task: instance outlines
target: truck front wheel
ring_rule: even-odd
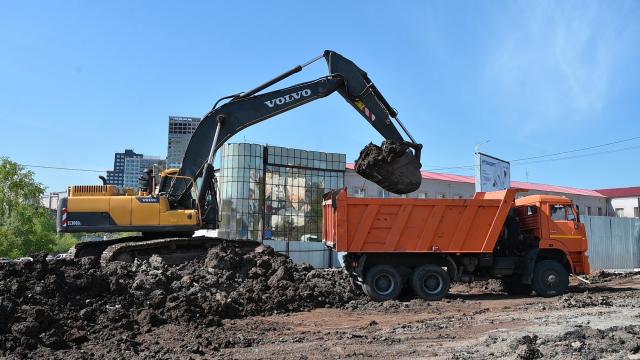
[[[379,302],[396,299],[402,288],[402,283],[400,274],[394,267],[387,265],[376,265],[367,271],[365,276],[364,283],[362,287],[364,291],[372,300]]]
[[[448,292],[450,285],[450,279],[448,273],[441,267],[436,265],[428,264],[415,269],[412,275],[411,284],[414,291],[419,297],[425,300],[441,300]]]
[[[569,279],[567,270],[562,265],[556,261],[550,260],[544,260],[536,263],[532,284],[535,291],[538,296],[547,297],[551,297],[563,294],[568,288]]]

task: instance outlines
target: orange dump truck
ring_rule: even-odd
[[[549,195],[532,195],[516,199],[516,194],[525,190],[515,189],[477,194],[471,199],[362,198],[348,196],[345,188],[326,194],[323,203],[323,241],[337,251],[345,253],[345,266],[355,284],[362,286],[364,292],[374,300],[383,301],[396,298],[406,284],[420,297],[429,300],[439,300],[447,294],[451,282],[469,282],[494,278],[502,279],[506,291],[515,295],[528,295],[535,291],[537,295],[547,297],[563,294],[568,286],[569,274],[588,274],[590,270],[587,252],[587,239],[584,225],[580,223],[578,211],[569,198]]]

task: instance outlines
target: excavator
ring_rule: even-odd
[[[136,194],[132,189],[122,190],[113,185],[107,185],[104,179],[102,185],[78,185],[69,187],[67,195],[59,201],[57,220],[58,232],[68,233],[89,232],[135,232],[143,234],[110,240],[81,242],[72,249],[73,257],[99,256],[103,265],[113,261],[132,261],[137,258],[147,258],[154,254],[160,255],[168,263],[179,263],[204,255],[208,249],[225,241],[240,246],[256,246],[254,241],[228,239],[206,236],[193,236],[195,231],[206,229],[214,230],[219,228],[217,184],[214,166],[215,155],[222,145],[241,130],[282,113],[337,92],[379,133],[386,139],[382,147],[370,143],[364,149],[356,162],[357,172],[390,192],[404,194],[415,191],[421,184],[420,159],[422,145],[416,142],[398,117],[398,113],[382,95],[365,72],[351,61],[334,51],[327,50],[320,55],[248,91],[222,97],[204,117],[190,138],[181,167],[162,171],[145,170],[140,178],[140,188]],[[274,91],[260,93],[322,58],[328,63],[329,75]],[[409,140],[405,140],[392,121],[399,125]]]

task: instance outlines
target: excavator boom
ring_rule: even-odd
[[[394,157],[387,157],[379,161],[364,161],[356,167],[361,175],[394,193],[403,194],[414,191],[419,187],[421,180],[419,157],[421,146],[413,141],[406,141],[392,122],[392,118],[397,118],[397,112],[382,95],[365,72],[352,62],[334,51],[326,50],[323,55],[303,65],[299,65],[277,77],[249,91],[240,94],[229,96],[231,100],[218,107],[214,107],[203,119],[193,134],[187,147],[179,174],[172,185],[168,195],[172,206],[188,207],[192,200],[189,191],[196,178],[204,178],[199,192],[198,204],[204,204],[206,198],[216,198],[208,195],[216,188],[209,179],[215,180],[213,176],[213,159],[217,150],[234,135],[243,129],[317,99],[325,97],[337,91],[370,124],[388,141],[399,145],[405,150]],[[322,57],[327,61],[330,75],[274,91],[258,94],[262,90],[300,71],[305,66]],[[207,208],[203,213],[204,222],[209,224],[216,221],[215,216],[217,209]],[[413,147],[414,153],[407,150]]]

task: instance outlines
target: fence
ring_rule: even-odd
[[[640,268],[640,219],[630,218],[622,218],[598,216],[581,216],[581,220],[585,225],[589,242],[589,249],[588,251],[590,264],[592,269],[629,270]]]
[[[591,269],[628,270],[640,268],[640,219],[607,217],[603,216],[581,216],[582,221],[585,225],[589,241],[589,247],[588,251]],[[307,263],[317,268],[341,267],[341,255],[319,242],[310,242],[271,240],[265,240],[264,243],[270,245],[277,251],[291,257],[295,263]]]
[[[320,242],[285,241],[283,240],[264,240],[264,243],[274,248],[274,250],[280,253],[288,255],[295,263],[306,263],[318,268],[340,267],[340,255]]]

